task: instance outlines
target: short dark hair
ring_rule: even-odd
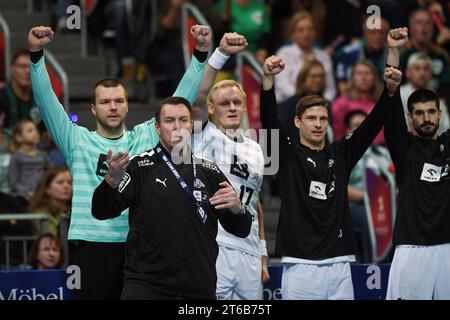
[[[19,57],[24,56],[29,57],[29,50],[24,48],[17,50],[14,54],[11,61],[11,64],[14,65]]]
[[[353,117],[357,115],[361,115],[365,117],[367,116],[367,113],[361,109],[358,109],[351,111],[346,114],[344,120],[345,126],[348,130],[350,126],[350,123]]]
[[[322,97],[318,95],[311,95],[303,97],[299,100],[296,106],[295,113],[300,119],[305,110],[311,107],[322,106],[326,108],[328,113],[329,111],[329,107],[327,101]]]
[[[440,110],[440,104],[439,97],[434,91],[427,89],[419,89],[415,91],[409,96],[409,97],[407,101],[407,106],[409,113],[412,113],[413,107],[414,104],[419,103],[423,103],[433,101],[435,102],[438,110]]]
[[[173,105],[182,104],[186,106],[189,111],[191,111],[191,106],[190,102],[186,99],[182,97],[178,97],[172,96],[161,101],[159,107],[156,109],[155,114],[155,118],[157,123],[160,123],[160,117],[161,111],[164,105]]]
[[[102,86],[108,88],[113,88],[121,86],[124,90],[125,96],[126,101],[128,101],[128,94],[126,89],[122,82],[120,80],[113,78],[106,78],[100,80],[96,83],[92,92],[91,99],[91,104],[95,105],[96,101],[96,91],[97,87]]]

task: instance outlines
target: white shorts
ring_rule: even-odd
[[[219,246],[219,254],[216,261],[217,279],[216,297],[220,300],[262,300],[262,282],[261,278],[262,270],[262,261],[261,257],[254,256],[245,252],[223,246]]]
[[[282,286],[282,300],[354,300],[354,295],[350,264],[349,262],[336,262],[338,263],[316,264],[294,263],[283,263]]]
[[[395,252],[389,275],[387,294],[386,299],[390,300],[405,299],[409,299],[413,300],[418,299],[423,300],[438,299],[450,299],[450,244],[445,244],[429,246],[413,246],[405,245],[397,246]]]

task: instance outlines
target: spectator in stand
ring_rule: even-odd
[[[322,63],[326,71],[326,88],[323,96],[330,101],[336,96],[336,91],[331,59],[325,51],[313,47],[316,37],[316,33],[312,16],[306,12],[299,12],[292,17],[290,22],[291,36],[293,43],[282,47],[277,51],[277,55],[289,66],[286,70],[275,77],[275,83],[276,95],[279,102],[282,102],[296,93],[296,83],[297,77],[305,62],[316,59]]]
[[[409,20],[410,40],[409,46],[400,53],[400,67],[403,71],[405,69],[410,55],[419,51],[427,53],[432,62],[432,72],[433,76],[429,83],[429,88],[437,92],[448,101],[450,94],[450,66],[446,52],[440,47],[433,43],[433,20],[430,12],[424,9],[419,9],[412,13]]]
[[[317,95],[322,96],[325,89],[325,70],[322,64],[318,60],[313,60],[305,63],[305,64],[299,74],[297,81],[296,94],[286,100],[278,105],[278,117],[285,130],[294,142],[298,142],[300,138],[298,129],[295,125],[293,120],[295,116],[296,105],[301,98],[310,95]]]
[[[407,1],[399,1],[399,9],[396,15],[402,16],[406,16],[399,25],[408,25],[408,17],[415,11],[421,9],[429,12],[433,20],[434,36],[434,42],[445,49],[449,54],[450,50],[450,9],[448,5],[448,0],[411,0]]]
[[[38,237],[33,244],[29,252],[28,259],[28,263],[32,268],[36,270],[57,269],[61,268],[64,260],[63,254],[63,250],[61,242],[55,235],[49,234],[44,234]]]
[[[341,93],[345,92],[346,86],[351,75],[352,69],[357,62],[364,59],[370,60],[375,66],[380,77],[384,73],[386,54],[385,40],[390,27],[388,21],[383,18],[379,18],[374,21],[370,15],[363,24],[363,28],[364,36],[357,41],[347,45],[340,49],[336,54],[334,58],[336,79],[339,92]],[[380,29],[375,29],[371,27],[371,23],[380,24]]]
[[[248,43],[247,50],[254,54],[261,65],[268,56],[267,46],[269,34],[271,30],[270,18],[270,14],[267,6],[259,1],[253,0],[219,0],[216,7],[216,10],[221,13],[222,21],[226,29],[241,34],[247,39]]]
[[[29,212],[36,213],[41,213],[46,215],[49,223],[46,232],[58,237],[60,218],[61,213],[70,213],[70,208],[72,193],[72,178],[67,168],[63,167],[56,167],[48,169],[41,177],[37,185],[35,193],[30,202]],[[36,224],[33,231],[37,235],[41,232]]]
[[[357,260],[362,263],[369,263],[373,262],[372,251],[372,243],[370,235],[369,221],[367,215],[364,202],[364,195],[366,191],[365,178],[364,180],[365,169],[368,165],[377,175],[389,174],[389,168],[392,163],[388,149],[380,145],[372,144],[367,150],[352,170],[349,180],[348,188],[348,196],[352,218],[353,229],[355,233],[357,241]],[[355,110],[349,112],[345,117],[345,122],[347,133],[353,133],[367,117],[367,113],[361,110]]]
[[[428,10],[429,10],[434,22],[436,33],[436,43],[444,48],[449,54],[450,50],[450,8],[447,0],[435,1],[437,0],[421,0],[428,3]]]
[[[12,194],[20,195],[28,199],[32,197],[38,180],[42,174],[49,166],[48,158],[46,154],[38,149],[37,146],[40,140],[40,136],[36,125],[30,120],[22,120],[17,123],[13,131],[14,146],[16,150],[11,159],[9,167],[8,177]]]
[[[400,88],[400,92],[405,115],[406,122],[408,127],[408,130],[414,133],[414,128],[410,122],[408,115],[407,102],[410,95],[415,91],[419,89],[427,89],[429,83],[432,78],[432,61],[425,52],[417,52],[409,56],[406,72],[407,83],[402,85]],[[441,134],[450,129],[450,120],[447,106],[444,100],[440,98],[440,109],[442,113],[438,130],[438,134]]]
[[[290,36],[289,27],[289,20],[294,13],[301,11],[308,11],[312,16],[314,21],[314,25],[317,31],[317,39],[319,42],[323,42],[326,17],[327,9],[324,0],[279,0],[277,1],[269,1],[271,17],[271,22],[272,30],[270,39],[272,48],[278,48],[283,45],[288,41]]]
[[[156,89],[158,96],[164,98],[173,94],[185,70],[185,68],[182,48],[180,39],[182,35],[181,22],[182,22],[181,11],[183,3],[189,3],[195,5],[207,20],[215,34],[219,33],[223,31],[222,24],[220,17],[215,10],[213,2],[209,0],[157,0],[158,18],[156,36],[149,54],[149,71],[163,77],[159,77],[165,80],[158,81]],[[214,37],[219,40],[222,35]]]
[[[382,91],[381,83],[378,76],[378,73],[373,63],[367,60],[360,60],[355,66],[352,72],[349,84],[345,92],[342,94],[333,102],[331,111],[334,135],[336,140],[342,139],[346,134],[345,124],[344,119],[346,114],[353,110],[360,109],[367,113],[370,113],[374,106]],[[377,136],[374,143],[379,144],[383,142],[382,130]]]
[[[10,189],[9,182],[7,176],[8,169],[11,157],[10,150],[10,131],[4,128],[3,123],[4,125],[5,113],[2,111],[0,111],[0,192],[9,193]]]
[[[28,119],[36,120],[36,123],[40,121],[40,117],[33,98],[30,77],[29,54],[28,49],[19,49],[14,55],[12,59],[11,72],[11,82],[6,85],[0,92],[0,113],[2,110],[5,114],[4,127],[11,130],[19,120]]]

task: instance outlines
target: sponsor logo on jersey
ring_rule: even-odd
[[[443,175],[447,175],[449,171],[445,172],[446,168],[443,169],[442,167],[433,165],[428,163],[424,163],[424,164],[421,176],[421,180],[429,182],[437,182],[441,180],[441,176]]]
[[[131,176],[127,173],[125,173],[125,175],[120,182],[118,186],[118,190],[121,194],[131,180]]]
[[[326,184],[316,181],[311,181],[310,187],[309,194],[310,197],[315,198],[321,200],[326,200],[327,198],[325,191],[326,191]]]
[[[198,190],[194,190],[193,192],[194,198],[195,196],[196,201],[201,202],[202,202],[203,198],[202,196],[202,192]]]
[[[162,180],[158,178],[156,178],[155,181],[156,182],[161,184],[165,186],[163,187],[167,187],[166,184],[166,182],[167,178],[166,178],[163,180]]]
[[[154,165],[154,162],[148,159],[145,159],[137,161],[138,167],[150,166]]]
[[[201,165],[205,168],[215,171],[218,173],[220,173],[220,171],[217,166],[213,163],[205,161],[202,161]]]
[[[244,179],[247,180],[250,174],[248,168],[248,164],[246,163],[239,163],[237,156],[238,155],[233,155],[233,159],[232,163],[230,167],[230,174],[231,174]]]
[[[194,183],[194,188],[200,189],[201,188],[205,188],[205,184],[198,178],[197,177]]]
[[[230,174],[237,176],[246,180],[247,180],[250,174],[248,169],[248,165],[245,163],[234,163],[236,164],[232,164],[230,168]]]
[[[108,172],[107,155],[105,154],[99,154],[99,155],[96,172],[97,175],[100,176],[104,177],[107,173]]]
[[[316,163],[309,157],[308,156],[307,161],[312,163],[314,167],[316,167]]]

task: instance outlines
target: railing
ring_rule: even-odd
[[[10,258],[11,254],[11,249],[10,242],[22,242],[22,249],[23,265],[27,265],[27,242],[34,241],[37,237],[34,235],[12,235],[4,236],[0,235],[0,244],[4,240],[5,250],[5,266],[8,270],[11,266],[11,262]],[[47,232],[48,228],[48,218],[45,214],[33,213],[19,213],[17,214],[0,214],[0,222],[13,220],[18,221],[39,221],[39,234],[43,234]],[[64,255],[64,260],[61,266],[67,266],[68,264],[69,257],[67,236],[70,218],[68,214],[62,213],[60,216],[60,220],[58,229],[59,237]]]
[[[190,27],[196,24],[209,25],[207,21],[201,13],[196,6],[185,2],[182,6],[182,44],[185,66],[186,67],[188,66],[191,59],[192,53],[195,47],[195,43],[194,39],[190,35]],[[210,49],[211,51],[213,40],[212,38]]]
[[[4,46],[5,52],[4,61],[0,63],[4,63],[5,76],[5,80],[8,81],[10,80],[10,63],[11,55],[10,57],[11,52],[10,41],[10,31],[7,23],[1,13],[0,14],[0,29],[2,29],[4,37],[3,36]]]
[[[81,52],[81,57],[85,58],[86,56],[87,58],[88,46],[88,30],[87,16],[94,10],[96,5],[97,5],[97,1],[87,0],[81,0],[81,28],[80,32]]]
[[[36,236],[30,235],[12,235],[10,236],[1,236],[0,239],[4,242],[5,248],[5,268],[8,269],[10,268],[10,258],[11,254],[10,249],[10,242],[22,242],[22,246],[23,264],[26,265],[27,263],[27,242],[36,240]],[[17,221],[39,221],[40,227],[40,232],[45,233],[48,228],[48,218],[46,215],[37,213],[19,213],[15,214],[0,214],[0,222],[5,221],[7,222],[12,220]]]
[[[50,51],[51,50],[45,49],[45,58],[46,60],[54,71],[56,77],[58,77],[61,82],[62,90],[63,90],[62,95],[62,103],[65,110],[67,113],[69,110],[69,93],[68,78],[66,73],[62,67]],[[59,79],[53,79],[52,84],[53,89],[58,97],[57,89],[54,85],[53,81]],[[49,75],[52,81],[52,75],[49,71]]]
[[[263,74],[263,70],[261,66],[254,56],[254,55],[247,51],[237,54],[237,59],[235,75],[239,82],[242,84],[243,88],[247,95],[247,112],[243,114],[242,127],[245,130],[249,128],[256,129],[260,129],[261,125],[260,120],[260,103],[259,99],[260,95],[260,85]]]

